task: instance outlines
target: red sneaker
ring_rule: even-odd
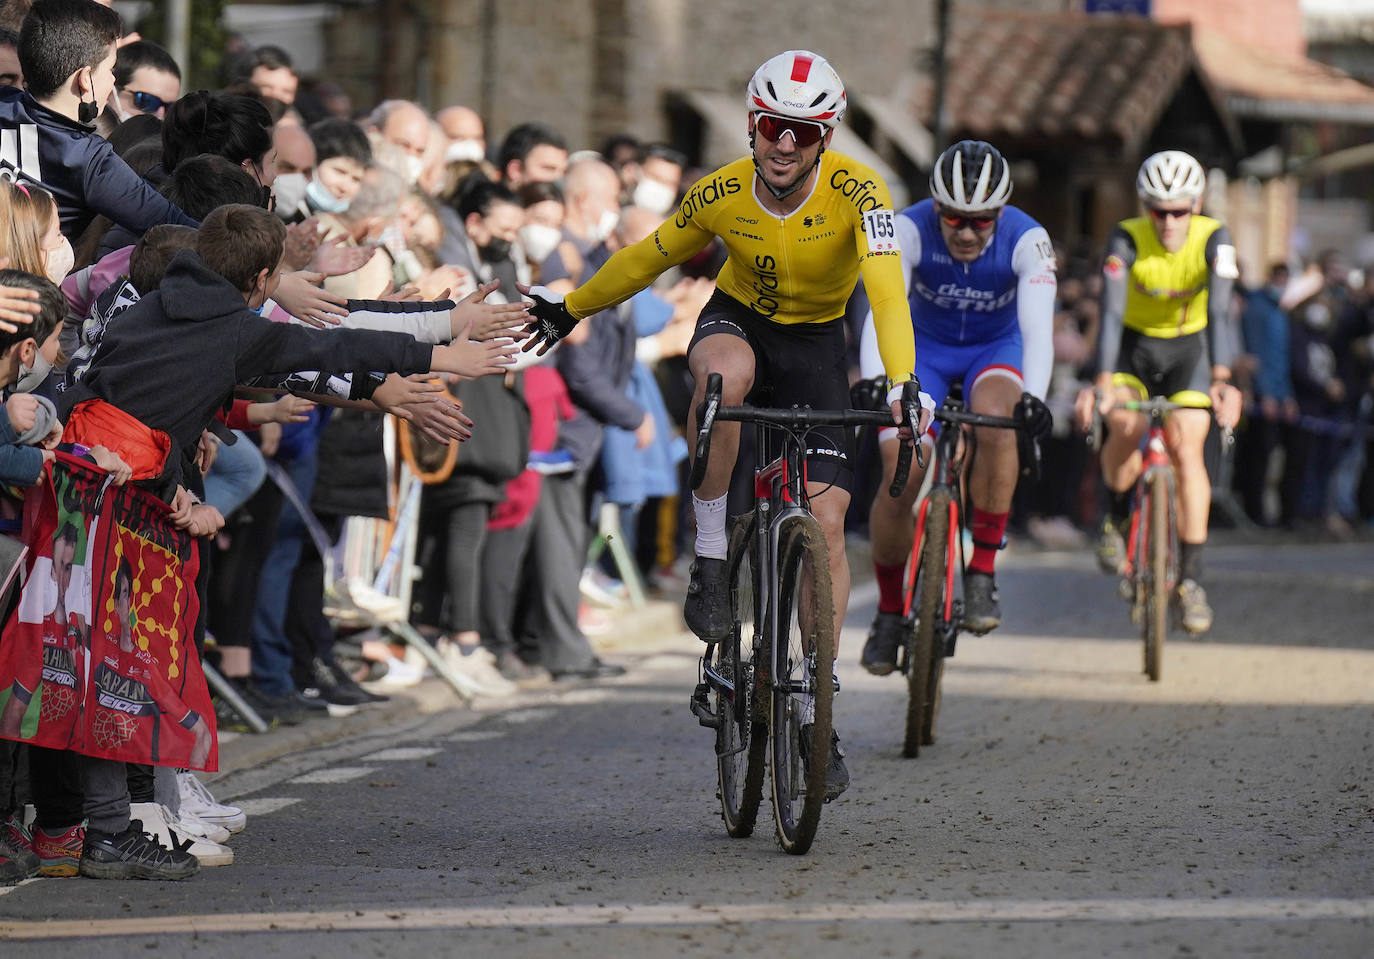
[[[33,831],[33,850],[40,860],[39,876],[47,877],[72,877],[77,875],[85,837],[85,826],[80,823],[54,835],[37,826]]]

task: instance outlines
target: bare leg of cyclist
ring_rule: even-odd
[[[1201,584],[1201,552],[1207,538],[1211,496],[1211,487],[1204,460],[1204,445],[1211,422],[1211,413],[1205,410],[1175,410],[1165,423],[1165,437],[1178,479],[1178,527],[1180,543],[1180,582],[1178,593],[1184,628],[1191,633],[1205,632],[1212,624],[1212,612]]]
[[[836,655],[838,656],[840,635],[852,580],[845,549],[844,521],[850,500],[850,494],[841,488],[824,484],[808,483],[808,493],[813,497],[810,501],[811,510],[824,531],[828,553],[834,608],[834,630]],[[810,608],[808,603],[802,608]]]
[[[739,447],[740,427],[738,423],[720,421],[713,428],[710,456],[702,484],[693,494],[693,505],[697,523],[696,553],[684,613],[688,626],[703,639],[716,639],[730,630],[727,575],[724,561],[727,543],[725,501]],[[707,378],[712,371],[722,375],[722,405],[740,405],[752,387],[754,379],[754,355],[746,340],[727,334],[716,334],[705,337],[696,344],[689,355],[689,365],[696,383],[689,413],[689,436],[695,437],[698,428],[697,409],[704,399]]]
[[[869,526],[872,561],[879,590],[878,607],[860,661],[865,668],[876,675],[888,675],[895,669],[898,651],[903,639],[901,620],[905,566],[912,549],[915,529],[914,507],[926,472],[912,458],[908,479],[901,496],[894,498],[886,494],[895,476],[900,444],[895,435],[879,443],[884,476],[870,508]],[[926,443],[926,459],[929,463],[930,444]]]
[[[994,579],[995,559],[1004,535],[1018,473],[1017,436],[1012,430],[980,427],[977,431],[977,453],[971,465],[969,481],[970,512],[968,525],[975,543],[965,582],[965,627],[976,633],[984,633],[1000,625],[1000,610]],[[1020,398],[1023,386],[1019,380],[994,372],[981,375],[974,383],[970,405],[974,413],[1010,418]]]

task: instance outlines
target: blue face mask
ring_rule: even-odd
[[[305,190],[306,199],[312,208],[328,213],[335,214],[345,212],[349,206],[349,202],[335,197],[316,177],[312,177]]]

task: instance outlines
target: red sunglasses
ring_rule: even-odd
[[[824,126],[818,123],[790,118],[760,112],[756,117],[756,128],[768,141],[777,142],[786,133],[791,133],[798,148],[810,147],[821,140],[825,131]]]
[[[956,232],[966,227],[972,228],[976,233],[987,229],[995,224],[997,220],[997,215],[963,215],[953,214],[941,211],[939,215],[944,224]]]

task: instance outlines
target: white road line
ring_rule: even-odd
[[[301,802],[300,798],[278,797],[265,797],[239,800],[234,803],[243,812],[249,816],[260,816],[270,814]]]
[[[727,923],[868,921],[940,923],[1031,922],[1263,921],[1374,920],[1374,899],[1219,899],[1200,901],[1164,899],[1028,900],[981,900],[795,904],[767,903],[752,905],[643,905],[363,910],[291,913],[247,913],[54,921],[0,922],[0,941],[170,934],[446,929],[461,928],[644,926],[707,926]]]
[[[33,877],[21,881],[17,884],[6,886],[0,886],[0,897],[10,894],[22,886],[39,881],[39,877]]]
[[[339,784],[349,782],[370,774],[375,771],[375,767],[337,766],[339,767],[323,767],[287,780],[289,784]]]
[[[368,762],[410,761],[427,758],[442,752],[439,747],[395,747],[386,749],[361,757],[361,761]]]

